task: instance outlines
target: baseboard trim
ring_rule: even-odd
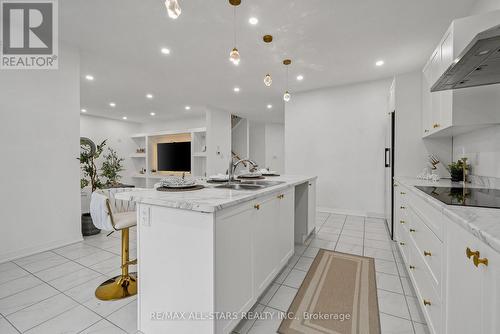
[[[2,263],[18,259],[24,257],[47,251],[58,248],[78,242],[82,241],[83,237],[80,235],[79,237],[75,237],[62,239],[43,244],[30,247],[0,255],[0,263]]]
[[[330,213],[337,214],[366,217],[381,218],[385,218],[385,215],[380,213],[368,212],[356,210],[344,209],[333,208],[323,207],[317,207],[317,211]]]

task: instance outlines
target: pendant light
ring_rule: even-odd
[[[283,62],[283,63],[286,67],[286,90],[283,96],[283,98],[285,102],[289,102],[291,98],[291,95],[289,91],[288,90],[288,78],[289,74],[288,67],[291,63],[291,60],[289,59],[285,59]]]
[[[173,19],[177,19],[180,15],[181,14],[181,10],[178,0],[166,0],[165,3],[165,5],[167,9],[168,16]]]
[[[270,74],[267,74],[264,79],[264,84],[268,87],[270,87],[272,84],[272,78]]]
[[[236,7],[240,5],[241,4],[241,0],[229,0],[229,3],[233,6],[234,10],[233,20],[234,40],[234,48],[231,50],[229,60],[236,66],[238,66],[240,62],[241,58],[240,57],[239,51],[236,46]]]
[[[268,72],[264,78],[264,82],[265,86],[270,87],[272,84],[272,78],[270,74]],[[267,44],[271,43],[273,39],[274,38],[270,35],[267,35],[263,36],[263,41]]]

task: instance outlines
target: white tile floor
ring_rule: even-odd
[[[137,303],[135,297],[119,301],[104,302],[96,299],[94,295],[95,288],[109,277],[120,274],[120,234],[115,233],[108,237],[103,233],[96,236],[88,237],[82,242],[9,262],[0,264],[0,333],[45,333],[49,334],[72,333],[101,334],[136,333],[136,321]],[[317,216],[317,234],[305,245],[296,245],[295,255],[254,307],[254,311],[277,312],[287,311],[317,252],[321,248],[374,257],[376,265],[379,303],[382,334],[426,334],[427,328],[418,307],[414,292],[398,253],[388,236],[383,220],[372,218],[339,215],[319,212]],[[242,321],[234,333],[265,334],[275,333],[281,322],[273,316],[273,320]],[[135,258],[136,242],[136,232],[131,230],[131,257]]]

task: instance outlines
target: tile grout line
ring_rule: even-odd
[[[91,326],[100,321],[107,318],[99,314],[79,301],[68,295],[65,292],[58,289],[52,285],[50,283],[39,278],[42,282],[48,285],[60,293],[77,303],[77,305],[65,311],[60,313],[55,316],[44,321],[29,329],[34,328],[67,312],[77,307],[80,305],[89,310],[101,318],[96,322],[90,325]],[[56,296],[59,294],[56,294],[25,307],[15,312],[11,313],[12,314],[16,313],[51,298]],[[131,301],[131,302],[124,305],[118,309],[108,315],[109,316],[113,314],[124,307],[128,305],[135,300]],[[88,283],[88,281],[70,288],[68,290],[72,289],[84,284]],[[108,320],[111,323],[116,326],[117,325]],[[88,269],[93,269],[83,266]],[[118,326],[117,327],[123,330],[122,328]],[[33,273],[31,275],[36,277]],[[20,266],[17,263],[15,264]],[[76,261],[72,261],[76,263]],[[17,326],[16,329],[17,331]]]
[[[396,263],[396,268],[398,272],[400,284],[403,291],[403,297],[404,297],[408,312],[412,329],[414,334],[416,333],[415,327],[413,322],[413,318],[411,313],[407,297],[404,292],[404,288],[402,282],[400,270],[399,266],[397,264],[396,258],[395,251],[399,252],[398,246],[396,244],[396,248],[394,252],[394,250],[392,250],[392,254]],[[400,256],[400,255],[401,254],[397,255]]]
[[[16,328],[18,327],[16,327],[2,314],[0,314],[0,317],[4,319],[6,322],[10,324],[13,329],[19,333],[22,333]]]

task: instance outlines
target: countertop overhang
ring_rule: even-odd
[[[267,177],[266,180],[271,181],[281,181],[285,183],[257,190],[236,190],[220,188],[216,188],[217,184],[211,184],[203,183],[204,189],[194,191],[176,192],[161,192],[154,189],[138,189],[127,192],[116,193],[116,199],[131,201],[139,203],[194,211],[211,213],[248,201],[291,187],[317,179],[317,176],[302,176],[285,175],[277,177]]]

